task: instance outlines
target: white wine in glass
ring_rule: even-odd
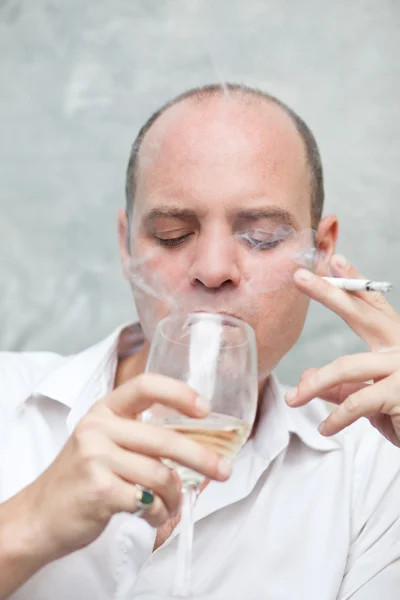
[[[234,458],[245,442],[249,434],[250,428],[250,424],[240,419],[227,415],[216,413],[212,413],[202,420],[178,416],[163,420],[159,418],[150,420],[153,425],[159,425],[173,430],[205,446],[210,450],[215,452],[229,459]],[[187,482],[190,486],[194,483],[201,485],[204,479],[202,475],[184,466],[178,464],[166,459],[164,462],[175,469],[183,483]]]
[[[146,371],[162,374],[184,381],[202,396],[208,399],[211,405],[211,413],[205,418],[190,418],[164,406],[154,405],[144,415],[145,420],[153,424],[175,430],[221,455],[230,459],[234,458],[248,438],[256,413],[258,390],[257,354],[255,334],[250,325],[236,317],[218,313],[195,312],[189,314],[169,316],[159,322],[152,341]],[[190,594],[191,557],[193,538],[193,506],[204,479],[203,475],[166,459],[165,463],[174,468],[181,479],[183,496],[181,523],[181,533],[178,539],[177,566],[173,592],[177,596],[186,597]]]

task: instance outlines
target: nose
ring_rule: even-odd
[[[217,289],[223,286],[231,285],[235,287],[240,283],[240,270],[238,265],[234,243],[232,236],[223,236],[215,234],[200,238],[197,240],[194,260],[190,268],[188,273],[191,284],[200,283],[207,288],[212,289]]]

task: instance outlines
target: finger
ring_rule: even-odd
[[[127,450],[135,452],[156,458],[167,458],[202,474],[209,479],[224,481],[231,475],[231,466],[230,462],[208,449],[203,445],[188,438],[183,435],[165,427],[151,425],[147,423],[120,418],[110,419],[101,424],[103,432],[117,444]]]
[[[348,396],[357,392],[370,384],[364,383],[349,383],[347,384],[340,384],[332,388],[321,393],[318,397],[325,401],[332,403],[337,405],[342,403]]]
[[[398,374],[394,374],[389,377],[375,384],[369,385],[362,390],[350,396],[334,411],[329,416],[320,426],[319,430],[324,435],[332,435],[342,430],[362,417],[370,418],[381,413],[391,416],[399,413],[399,409],[400,387]]]
[[[318,396],[321,399],[334,404],[338,404],[342,402],[347,396],[358,391],[367,385],[363,383],[351,383],[347,384],[340,384],[319,393]],[[300,378],[300,382],[302,382],[318,371],[318,368],[314,367],[306,370],[301,374]],[[294,398],[297,391],[297,388],[290,390],[291,397]]]
[[[148,408],[154,403],[158,403],[176,410],[188,416],[197,417],[201,416],[204,417],[209,411],[209,406],[198,394],[185,383],[162,375],[150,373],[146,373],[131,379],[117,388],[106,397],[103,401],[116,415],[127,417],[135,416]]]
[[[334,276],[339,277],[359,279],[358,278],[366,279],[348,260],[347,258],[341,255],[334,255],[331,260],[331,268]],[[382,311],[390,316],[396,315],[396,318],[400,316],[382,294],[378,292],[361,292],[352,292],[353,295],[359,297],[369,304]]]
[[[351,384],[363,382],[388,376],[399,368],[400,362],[400,355],[396,353],[364,353],[340,357],[331,363],[317,370],[308,377],[300,382],[296,390],[295,396],[289,394],[290,406],[300,406],[305,404],[314,398],[319,397],[332,388],[340,386],[344,384]],[[336,402],[340,402],[345,397],[346,390],[339,389],[337,392]]]
[[[353,294],[337,288],[323,279],[304,269],[298,269],[294,275],[294,280],[299,289],[337,314],[349,325],[351,329],[365,341],[373,350],[385,346],[393,346],[397,344],[400,337],[400,318],[398,314],[395,319]]]
[[[125,512],[135,514],[138,510],[137,498],[138,496],[138,489],[136,486],[123,481],[124,480],[120,480],[120,485],[115,487],[118,492],[118,512]],[[147,521],[152,527],[161,527],[171,516],[167,508],[160,497],[154,494],[154,499],[151,505],[140,514],[140,518]]]
[[[307,379],[319,369],[316,367],[312,367],[307,369],[301,374],[300,379],[300,381],[303,381]]]
[[[344,291],[332,285],[321,277],[319,277],[310,271],[300,268],[294,274],[294,281],[300,289],[313,299],[319,302],[345,319],[350,317],[356,314],[357,305],[354,297]]]
[[[377,350],[377,352],[386,353],[396,353],[396,352],[400,354],[400,346],[387,346],[389,347],[384,347]]]
[[[164,465],[158,460],[142,455],[133,453],[116,446],[115,446],[108,452],[106,461],[110,469],[131,484],[138,484],[151,490],[159,496],[170,514],[177,514],[181,501],[181,488],[179,480],[174,475],[173,470]]]
[[[346,257],[340,254],[336,254],[331,257],[330,266],[333,272],[334,276],[337,276],[351,278],[357,278],[367,279],[364,275],[354,267]]]
[[[104,468],[97,471],[97,485],[94,493],[99,506],[100,515],[93,514],[93,520],[98,516],[102,519],[106,517],[110,518],[115,514],[120,512],[135,513],[139,510],[138,503],[139,494],[137,485],[129,483],[107,469]],[[147,510],[144,511],[142,518],[146,519],[152,526],[156,527],[165,523],[171,516],[161,498],[154,494],[154,498],[152,503]]]

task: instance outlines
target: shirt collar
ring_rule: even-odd
[[[318,432],[318,427],[322,421],[326,419],[329,413],[325,404],[321,401],[312,402],[300,408],[291,408],[285,403],[284,395],[289,388],[282,389],[282,400],[287,417],[288,428],[292,435],[296,435],[302,442],[312,449],[319,451],[327,451],[340,449],[342,447],[338,440],[338,436],[324,437]]]
[[[339,445],[336,439],[321,436],[318,430],[318,424],[327,417],[327,410],[322,403],[312,402],[304,407],[296,408],[290,408],[285,401],[285,395],[289,388],[279,384],[276,374],[272,373],[267,380],[261,400],[257,426],[254,438],[254,450],[268,461],[272,459],[272,454],[276,454],[278,448],[289,444],[291,436],[295,435],[307,446],[318,451],[326,451],[338,449]]]
[[[68,357],[56,368],[39,381],[28,397],[22,399],[21,404],[29,398],[43,396],[59,402],[71,410],[68,420],[68,429],[72,430],[81,417],[88,411],[95,402],[112,389],[118,359],[131,355],[138,351],[143,345],[143,333],[139,323],[121,325],[102,341],[78,354]],[[288,389],[280,385],[275,375],[271,374],[268,379],[262,396],[258,422],[253,441],[255,452],[269,461],[278,448],[288,445],[291,435],[296,435],[310,448],[322,451],[337,449],[339,445],[335,439],[321,436],[318,431],[318,425],[326,416],[325,407],[314,403],[294,409],[287,406],[284,396]]]
[[[101,388],[107,389],[113,382],[118,359],[138,351],[143,343],[143,337],[139,324],[124,324],[117,328],[106,338],[100,342],[75,355],[67,356],[59,365],[44,376],[27,395],[21,399],[20,404],[24,403],[32,397],[44,396],[60,403],[71,409],[78,402],[84,401],[84,397],[92,398],[94,389]]]

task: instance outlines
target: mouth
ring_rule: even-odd
[[[190,312],[197,313],[209,313],[222,315],[240,319],[242,318],[236,314],[235,313],[223,310],[207,309],[197,309]]]
[[[232,312],[221,310],[213,310],[198,309],[191,311],[194,314],[215,314],[220,315],[221,319],[221,323],[227,326],[236,327],[241,326],[240,324],[247,321],[242,317]]]

